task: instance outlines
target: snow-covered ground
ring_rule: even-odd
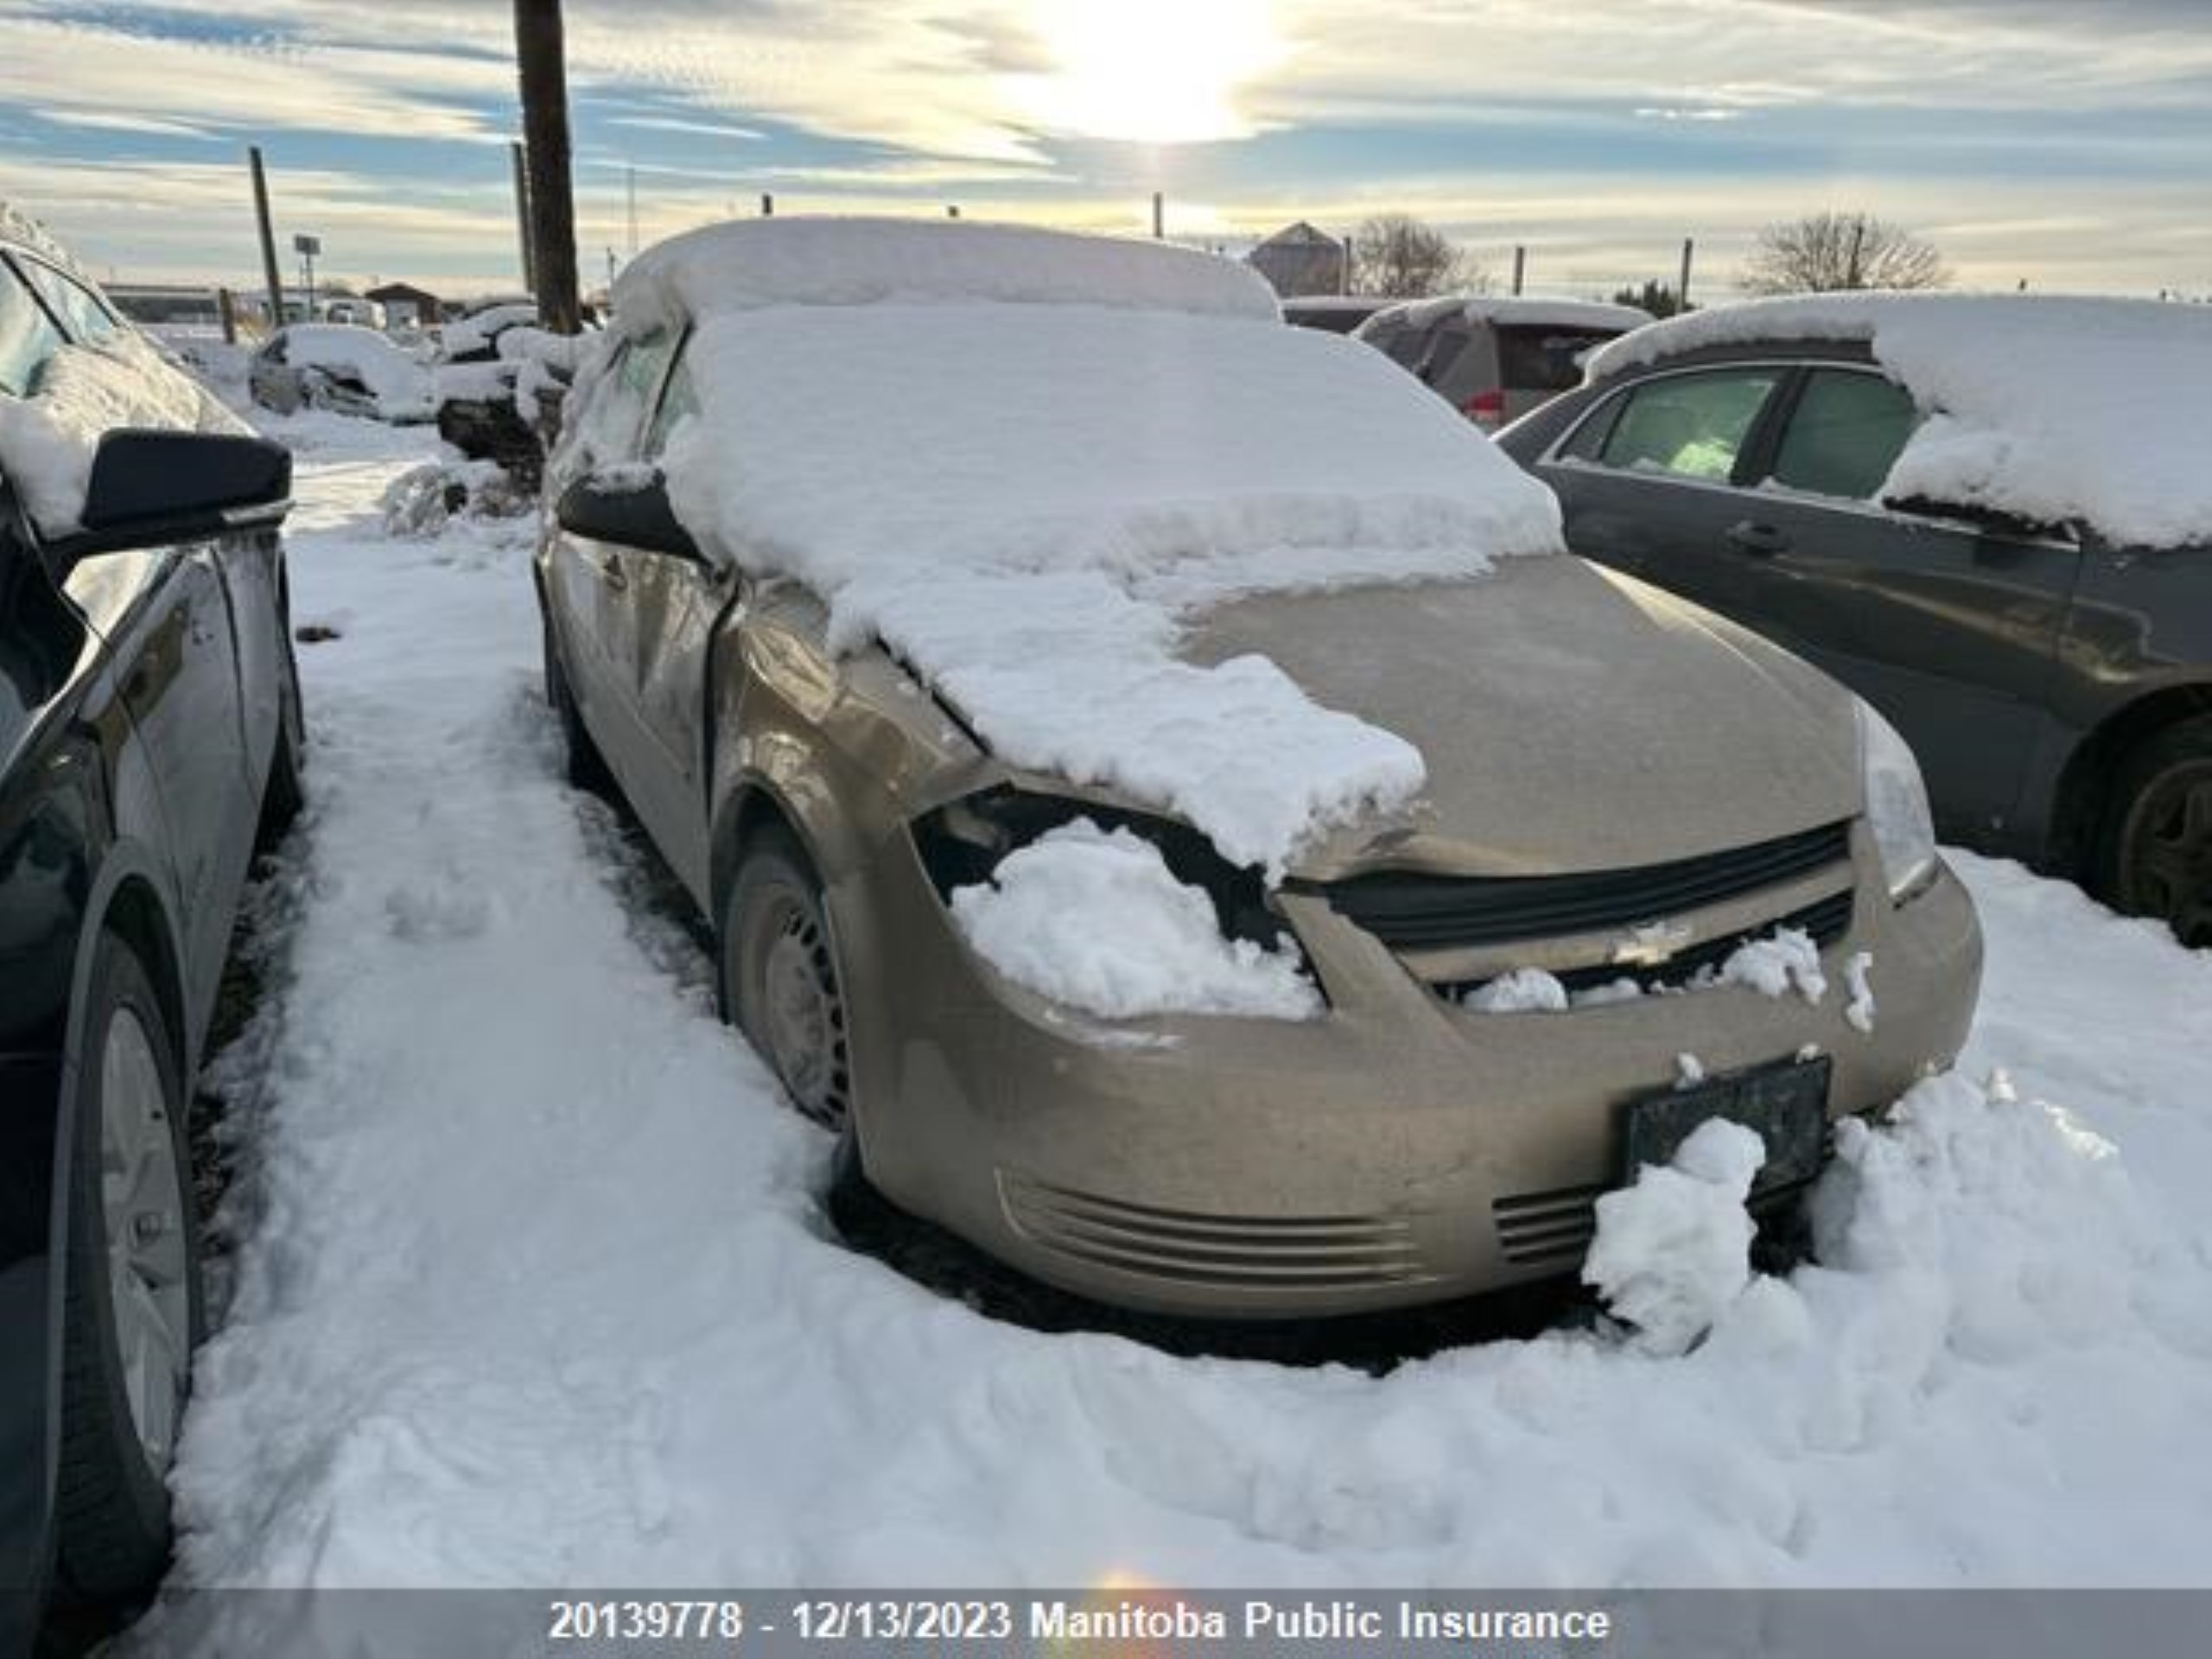
[[[1084,1584],[1116,1574],[1177,1585],[2212,1584],[2212,962],[2013,867],[1955,855],[1982,909],[1990,955],[1983,1013],[1958,1077],[1916,1090],[1898,1124],[1852,1138],[1821,1195],[1827,1266],[1719,1290],[1713,1335],[1683,1357],[1603,1329],[1452,1351],[1387,1374],[1173,1357],[1113,1337],[1040,1334],[991,1322],[836,1243],[817,1207],[828,1150],[715,1011],[698,947],[640,894],[648,879],[604,806],[564,787],[540,687],[527,520],[455,520],[432,539],[386,536],[378,507],[387,482],[429,451],[426,436],[320,415],[271,425],[300,449],[294,619],[338,636],[300,649],[312,734],[309,812],[290,852],[289,922],[267,1006],[219,1065],[240,1141],[234,1284],[225,1325],[203,1352],[178,1471],[181,1585]]]

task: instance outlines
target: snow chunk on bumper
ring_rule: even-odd
[[[1109,1019],[1183,1012],[1300,1020],[1319,1014],[1321,1001],[1293,950],[1268,950],[1254,942],[1224,938],[1208,895],[1175,880],[1157,848],[1127,830],[1103,830],[1088,820],[1077,820],[1007,855],[989,884],[958,888],[950,895],[953,919],[971,946],[1005,976],[1057,1002]]]
[[[1632,1187],[1602,1196],[1597,1203],[1598,1232],[1582,1270],[1583,1281],[1597,1288],[1612,1313],[1639,1327],[1641,1345],[1655,1354],[1675,1355],[1688,1351],[1751,1282],[1749,1250],[1756,1230],[1744,1204],[1766,1154],[1760,1135],[1748,1128],[1717,1117],[1702,1124],[1681,1144],[1670,1166],[1645,1166]]]
[[[888,304],[734,309],[700,323],[688,357],[702,413],[677,427],[665,455],[672,506],[687,528],[760,573],[796,575],[828,601],[836,648],[879,637],[953,702],[1005,760],[1112,788],[1188,818],[1233,859],[1280,871],[1300,843],[1328,825],[1412,798],[1425,774],[1405,741],[1313,703],[1278,670],[1259,658],[1201,666],[1179,656],[1179,617],[1244,594],[1479,576],[1496,556],[1555,551],[1560,536],[1554,500],[1440,403],[1367,347],[1273,321],[1086,304]]]

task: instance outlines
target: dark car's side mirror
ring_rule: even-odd
[[[67,565],[92,554],[221,535],[279,524],[290,506],[291,455],[283,446],[259,438],[162,429],[118,429],[104,435],[92,465],[79,532],[48,543],[48,557]]]
[[[694,562],[703,562],[703,556],[696,540],[677,518],[669,500],[664,480],[657,473],[648,477],[614,479],[588,476],[576,480],[564,490],[556,505],[556,518],[563,528],[580,536]]]

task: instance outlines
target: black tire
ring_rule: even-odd
[[[769,826],[749,837],[728,899],[721,931],[721,976],[726,1012],[782,1084],[795,1108],[850,1142],[852,1136],[852,1086],[845,977],[822,899],[820,882],[797,839],[780,826]]]
[[[205,1334],[198,1230],[185,1126],[186,1096],[166,1018],[147,972],[130,946],[113,934],[102,934],[92,970],[73,1111],[74,1143],[70,1177],[57,1528],[59,1588],[76,1599],[108,1599],[143,1592],[158,1580],[169,1559],[170,1505],[166,1479],[189,1382],[189,1355]],[[173,1259],[181,1265],[185,1357],[168,1402],[174,1411],[155,1451],[133,1419],[113,1279],[104,1187],[104,1134],[111,1112],[124,1109],[106,1097],[110,1034],[132,1020],[150,1056],[170,1152],[166,1190],[155,1157],[145,1193],[166,1205],[181,1227]],[[118,1076],[143,1076],[126,1065],[115,1068]],[[133,1046],[127,1033],[117,1038],[124,1049]]]
[[[582,720],[569,685],[552,624],[548,617],[543,626],[543,661],[546,697],[558,723],[563,741],[564,776],[572,786],[603,796],[613,793],[613,777]]]
[[[279,733],[264,789],[256,841],[256,852],[265,854],[276,849],[301,815],[305,803],[302,778],[304,768],[304,721],[296,651],[288,632],[285,637],[283,683],[282,687]]]
[[[2115,775],[2100,858],[2100,880],[2104,896],[2122,911],[2164,919],[2183,945],[2197,949],[2212,948],[2212,715],[2202,715],[2166,728],[2130,753]]]

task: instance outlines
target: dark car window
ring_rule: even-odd
[[[30,292],[5,264],[0,264],[0,391],[15,397],[29,396],[35,390],[40,372],[48,359],[66,340]]]
[[[22,261],[23,272],[76,340],[89,341],[104,339],[118,332],[120,327],[87,289],[35,259]]]
[[[1616,336],[1613,331],[1580,331],[1528,327],[1508,327],[1497,329],[1503,385],[1515,391],[1563,391],[1579,385],[1583,378],[1580,358],[1592,348]]]
[[[699,413],[700,406],[686,356],[679,353],[669,373],[658,407],[646,432],[642,458],[657,461],[664,453],[670,435],[679,423]]]
[[[1473,338],[1472,330],[1464,323],[1454,322],[1440,325],[1427,333],[1428,346],[1417,359],[1416,372],[1424,383],[1433,387],[1442,387],[1447,383]]]
[[[1604,466],[1715,481],[1728,480],[1761,410],[1780,377],[1773,369],[1747,369],[1672,375],[1646,382],[1630,391],[1593,458]]]
[[[1909,394],[1893,382],[1873,373],[1841,370],[1816,370],[1808,376],[1776,452],[1773,480],[1789,488],[1855,499],[1870,499],[1877,494],[1920,418]]]

